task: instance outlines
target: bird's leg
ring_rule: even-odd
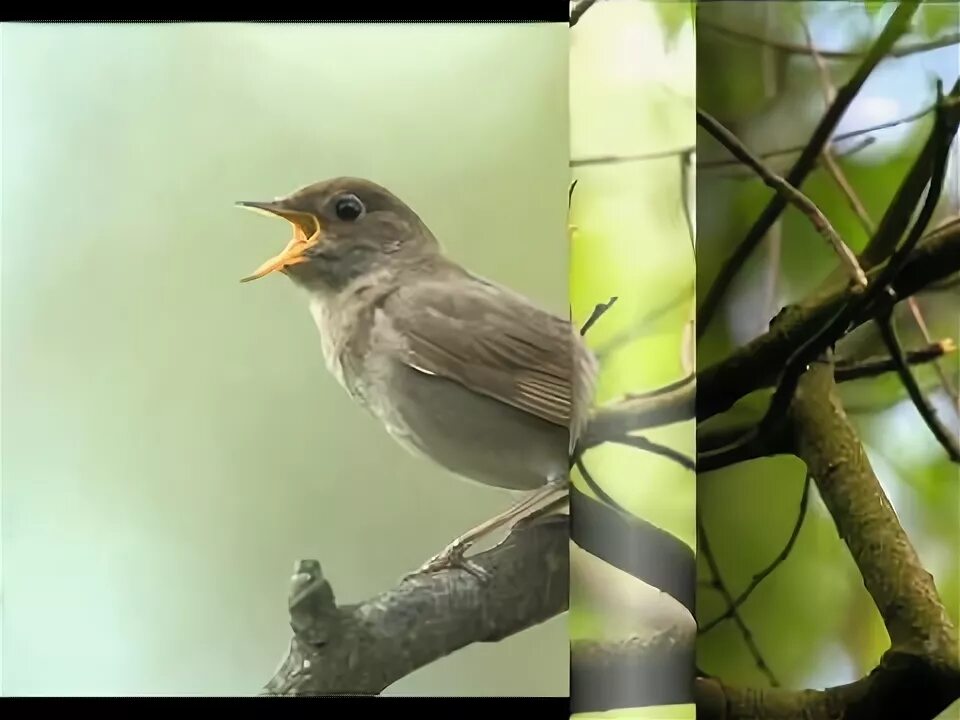
[[[423,574],[436,572],[447,569],[460,568],[465,570],[481,580],[490,579],[487,571],[463,557],[466,551],[479,540],[512,521],[517,523],[537,512],[531,509],[539,503],[557,494],[567,492],[565,475],[549,480],[546,484],[512,507],[475,527],[457,538],[440,553],[433,557],[417,570],[405,576],[404,579]],[[552,498],[548,507],[553,507],[557,498]]]

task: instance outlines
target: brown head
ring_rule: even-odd
[[[268,260],[241,282],[247,282],[279,270],[300,286],[337,290],[352,280],[371,271],[397,262],[412,261],[437,253],[439,249],[437,241],[414,211],[384,187],[362,178],[340,177],[318,182],[299,189],[287,196],[270,202],[240,201],[238,205],[283,218],[292,225],[293,237],[281,252]]]

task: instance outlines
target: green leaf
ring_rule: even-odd
[[[919,10],[917,17],[917,27],[927,38],[934,38],[948,32],[956,32],[960,27],[960,4],[955,2],[945,3],[935,2],[937,3],[925,3]]]
[[[664,29],[668,42],[676,38],[679,32],[688,21],[692,21],[693,17],[692,4],[684,1],[680,2],[674,1],[669,2],[658,2],[654,3],[657,12]]]
[[[866,0],[864,3],[864,8],[869,17],[873,17],[882,9],[884,5],[888,4],[889,0]]]

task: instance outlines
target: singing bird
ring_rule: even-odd
[[[365,178],[340,177],[313,183],[273,202],[241,201],[236,204],[286,219],[294,235],[281,252],[265,262],[243,283],[279,271],[303,291],[319,335],[325,367],[353,399],[380,421],[388,433],[411,452],[432,460],[456,476],[512,491],[526,491],[526,496],[512,507],[460,536],[411,575],[457,567],[482,575],[479,568],[463,557],[470,546],[493,531],[562,503],[568,492],[570,454],[586,422],[594,393],[596,360],[571,322],[542,309],[522,295],[472,273],[446,256],[436,237],[412,209],[387,189]]]

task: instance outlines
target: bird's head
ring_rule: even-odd
[[[361,178],[340,177],[314,183],[273,201],[240,201],[238,205],[285,219],[292,225],[293,236],[282,251],[268,260],[242,281],[247,282],[279,270],[300,286],[336,291],[357,277],[396,262],[425,257],[439,249],[436,240],[415,212],[389,191],[373,182]]]

